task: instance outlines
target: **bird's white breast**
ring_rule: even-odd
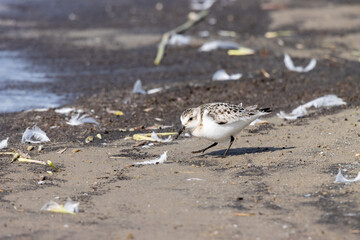
[[[196,137],[204,138],[213,141],[217,142],[221,142],[230,139],[231,136],[234,136],[238,134],[242,129],[248,125],[251,121],[247,120],[242,121],[238,121],[230,124],[224,124],[220,125],[216,123],[213,119],[209,117],[205,114],[203,118],[202,124],[200,124],[192,131],[192,135]]]

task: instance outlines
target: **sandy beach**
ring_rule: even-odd
[[[50,177],[45,173],[52,168],[23,163],[16,163],[6,166],[7,173],[2,176],[2,234],[15,239],[44,238],[85,238],[134,239],[310,239],[354,239],[358,237],[359,218],[358,214],[359,194],[357,183],[345,185],[334,182],[339,167],[346,170],[344,174],[355,177],[359,168],[359,157],[355,157],[359,145],[358,126],[360,118],[359,109],[345,109],[333,114],[291,124],[285,122],[276,117],[267,118],[268,123],[247,128],[236,140],[228,158],[216,158],[224,152],[226,146],[221,145],[203,156],[193,155],[191,151],[205,146],[208,142],[186,137],[172,143],[156,143],[151,148],[131,147],[137,143],[131,140],[119,140],[103,147],[86,147],[77,152],[71,146],[62,154],[51,152],[39,155],[38,160],[51,160],[60,170]],[[42,205],[58,196],[57,202],[65,202],[68,197],[80,202],[80,212],[75,215],[40,212]],[[158,158],[164,151],[168,151],[167,161],[163,164],[143,166],[133,166],[134,162]],[[45,185],[36,184],[45,174]]]

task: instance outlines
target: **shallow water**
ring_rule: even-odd
[[[33,66],[23,56],[20,52],[14,51],[0,51],[0,113],[15,112],[36,108],[46,108],[59,106],[63,99],[63,97],[50,92],[46,88],[42,89],[24,89],[24,85],[31,87],[31,83],[44,83],[52,81],[54,80],[46,77],[46,73],[38,70],[34,70]]]
[[[41,72],[35,72],[32,68],[30,64],[26,59],[22,57],[20,52],[15,51],[0,51],[0,83],[5,82],[23,81],[30,82],[45,82],[50,80],[46,78],[45,73]]]
[[[1,101],[0,109],[0,113],[12,112],[16,112],[36,108],[51,108],[58,107],[63,99],[62,97],[51,93],[45,93],[44,91],[38,90],[0,90],[0,103]]]

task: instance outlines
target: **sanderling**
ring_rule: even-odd
[[[183,112],[180,118],[182,125],[182,127],[175,139],[187,128],[193,136],[206,139],[214,142],[213,144],[203,149],[191,152],[194,153],[203,153],[207,150],[217,145],[218,143],[229,139],[230,143],[223,156],[226,157],[236,135],[253,121],[259,117],[267,114],[271,112],[270,108],[259,108],[255,105],[244,108],[242,105],[237,105],[225,103],[208,103],[195,108],[189,108]]]

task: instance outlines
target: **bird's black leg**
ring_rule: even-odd
[[[217,145],[219,143],[215,142],[213,144],[203,149],[196,151],[192,151],[192,153],[198,153],[202,152],[203,153],[207,150]]]
[[[228,152],[230,149],[234,141],[234,137],[232,136],[231,135],[230,142],[230,143],[228,148],[225,152],[223,156],[224,157],[226,157],[228,153]]]

